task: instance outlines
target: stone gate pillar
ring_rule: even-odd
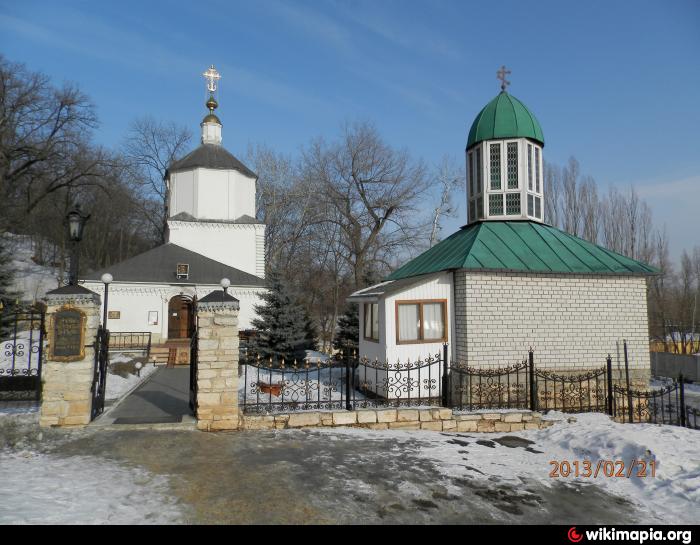
[[[197,301],[198,333],[197,393],[195,412],[198,429],[208,431],[236,430],[239,426],[238,391],[238,375],[239,351],[238,324],[239,300],[218,290]]]
[[[100,309],[101,301],[99,295],[81,286],[66,286],[47,293],[45,299],[47,306],[46,317],[48,340],[45,362],[42,369],[42,401],[40,415],[40,426],[45,427],[53,426],[70,427],[85,426],[91,422],[92,396],[92,386],[94,374],[94,345],[100,321]]]

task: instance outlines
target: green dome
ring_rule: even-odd
[[[486,140],[521,137],[532,139],[544,145],[544,139],[542,130],[538,121],[520,100],[503,91],[483,108],[474,121],[469,132],[467,149],[479,142]]]

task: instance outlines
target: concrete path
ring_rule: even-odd
[[[95,424],[102,425],[169,424],[192,421],[189,405],[189,367],[183,368],[162,368],[158,370],[120,403],[97,420]]]

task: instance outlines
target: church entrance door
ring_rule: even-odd
[[[179,295],[172,298],[169,303],[168,316],[168,339],[184,339],[189,338],[192,327],[192,318],[193,316],[192,301],[189,299]]]

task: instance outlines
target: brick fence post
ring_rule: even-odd
[[[235,298],[218,290],[197,301],[198,337],[197,390],[195,412],[197,420],[197,428],[204,431],[214,431],[235,430],[239,428],[238,387],[239,342],[238,327],[239,301]]]
[[[91,422],[92,388],[95,361],[94,346],[100,321],[100,310],[101,300],[99,295],[81,286],[66,286],[47,293],[45,299],[47,306],[46,317],[48,344],[42,372],[42,401],[40,413],[40,427],[76,427],[85,426]]]

